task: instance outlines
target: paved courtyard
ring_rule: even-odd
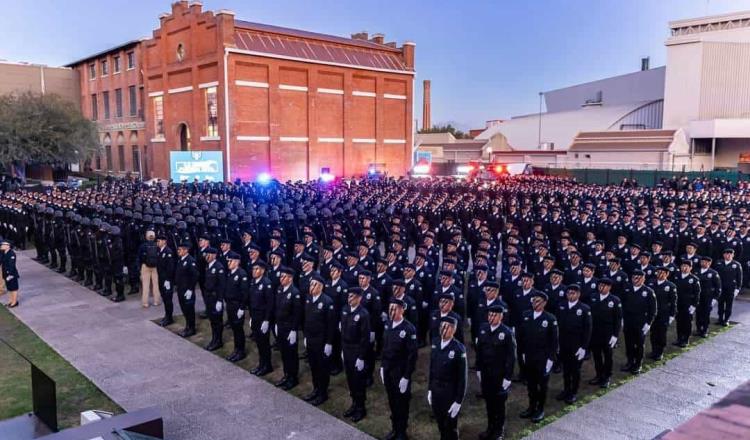
[[[199,440],[236,439],[365,439],[370,437],[339,420],[257,378],[151,322],[162,314],[162,307],[142,309],[137,299],[116,304],[31,260],[29,252],[19,252],[18,265],[21,276],[22,306],[11,310],[20,319],[124,409],[129,411],[156,405],[161,408],[165,423],[166,438]]]

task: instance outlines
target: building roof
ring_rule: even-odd
[[[652,103],[647,100],[627,104],[614,106],[595,106],[582,108],[578,110],[550,113],[542,113],[541,118],[541,137],[539,129],[539,114],[534,114],[510,119],[499,125],[491,127],[486,130],[475,139],[487,140],[498,134],[505,136],[510,147],[516,150],[538,150],[540,137],[542,143],[552,143],[555,149],[567,150],[579,132],[604,131],[608,130],[615,125],[626,116],[643,107]]]
[[[235,43],[240,50],[289,58],[308,60],[351,66],[368,69],[393,71],[407,73],[413,73],[412,69],[408,68],[401,57],[401,51],[386,45],[379,44],[366,40],[349,39],[310,32],[242,21],[235,21],[236,26],[235,35]]]
[[[577,135],[568,151],[571,152],[607,152],[616,151],[639,152],[668,151],[675,137],[676,130],[636,130],[632,131],[614,131],[582,132]]]
[[[125,43],[119,45],[96,53],[77,60],[66,65],[63,67],[73,67],[77,65],[88,61],[92,59],[100,57],[106,54],[118,51],[123,50],[130,47],[135,45],[144,39],[137,39],[135,40],[131,40]]]

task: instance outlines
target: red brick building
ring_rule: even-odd
[[[174,2],[171,13],[160,16],[160,25],[150,38],[133,42],[77,62],[73,66],[81,71],[82,108],[85,114],[100,121],[104,150],[99,164],[92,160],[94,169],[121,171],[142,171],[145,176],[169,177],[169,152],[177,150],[223,150],[226,179],[252,179],[264,171],[279,179],[316,179],[324,167],[337,176],[363,175],[372,164],[396,177],[405,174],[411,163],[414,44],[406,42],[398,49],[395,43],[386,43],[382,35],[357,34],[345,38],[236,20],[232,11],[204,12],[199,2]],[[127,103],[132,86],[136,89],[136,114],[126,104],[122,113],[103,115],[104,93],[115,106],[118,91]],[[117,74],[101,72],[103,62],[110,71],[116,56],[127,63],[132,52],[137,67]]]

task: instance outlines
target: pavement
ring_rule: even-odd
[[[663,366],[649,371],[540,429],[526,438],[534,440],[562,439],[566,438],[619,440],[652,439],[679,425],[715,403],[730,392],[750,379],[750,300],[735,301],[731,321],[738,322],[733,328],[708,340],[687,352],[669,361]]]
[[[139,299],[130,297],[125,302],[115,303],[31,260],[32,253],[19,251],[17,263],[20,275],[20,306],[10,310],[57,352],[87,377],[114,401],[127,411],[159,405],[164,419],[165,438],[177,440],[262,439],[266,440],[287,439],[301,440],[325,438],[355,440],[372,438],[355,428],[296,398],[152,322],[163,314],[163,307],[142,308]]]

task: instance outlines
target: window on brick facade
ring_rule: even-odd
[[[163,102],[163,96],[157,96],[153,98],[153,105],[154,125],[154,130],[156,137],[160,138],[164,138],[164,125]]]
[[[207,117],[206,126],[206,136],[216,137],[219,136],[218,125],[218,112],[217,91],[217,87],[209,87],[205,89],[206,113]]]
[[[91,110],[92,120],[96,121],[98,118],[98,108],[97,95],[92,93],[91,98]]]
[[[123,108],[122,89],[116,89],[115,91],[116,107],[116,117],[122,117],[123,115]]]
[[[95,79],[96,75],[96,67],[95,63],[91,63],[90,65],[89,63],[89,76],[91,80]]]
[[[118,153],[119,171],[125,171],[125,149],[124,145],[118,145]]]
[[[132,149],[132,171],[141,173],[141,165],[139,147],[133,144]]]
[[[102,95],[103,99],[104,117],[105,120],[110,118],[110,108],[109,97],[109,93],[108,91],[104,91]]]
[[[133,51],[127,53],[127,68],[128,70],[136,68],[135,67],[135,55]]]
[[[136,87],[134,86],[129,86],[129,112],[130,116],[135,116],[137,113],[137,106]]]
[[[108,75],[108,70],[109,72],[108,65],[108,61],[105,59],[101,61],[101,72],[102,76]]]
[[[121,70],[120,56],[116,56],[114,57],[113,58],[113,72],[115,73],[119,73]]]
[[[111,171],[113,169],[112,160],[112,149],[111,145],[106,145],[105,148],[106,162],[107,170]]]
[[[100,154],[96,154],[95,157],[95,168],[96,170],[100,170],[101,168],[101,156]]]

